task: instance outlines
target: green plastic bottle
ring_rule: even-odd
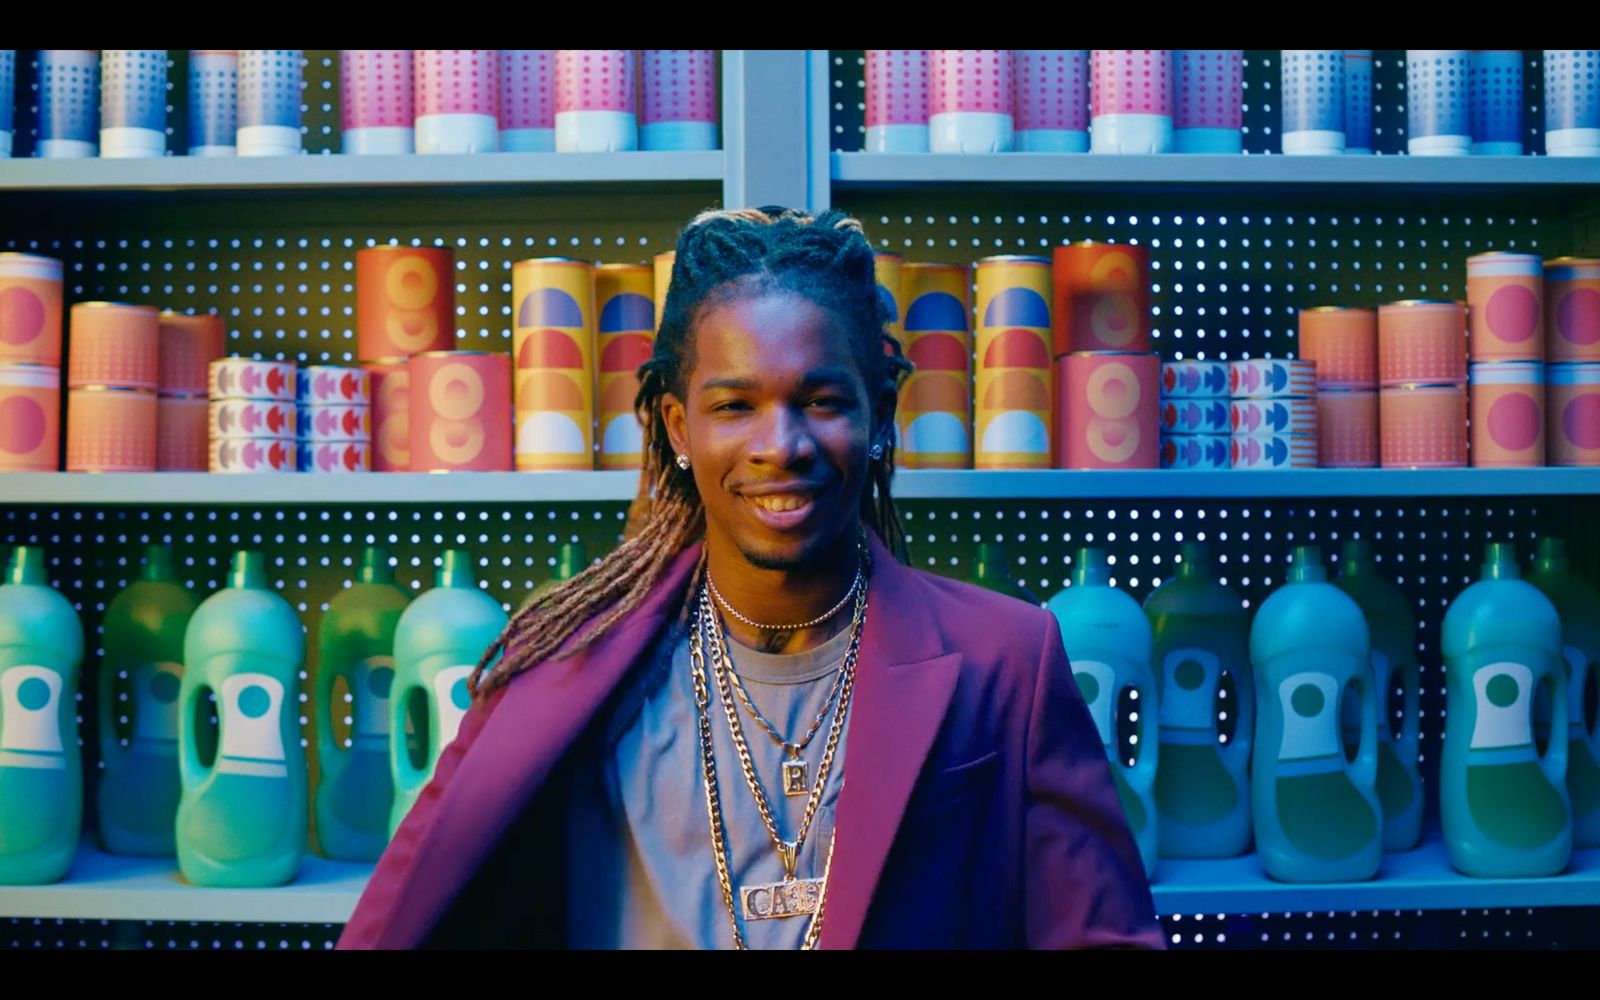
[[[1453,865],[1464,874],[1481,877],[1543,877],[1563,871],[1570,858],[1573,833],[1566,781],[1568,741],[1552,738],[1543,757],[1538,753],[1533,734],[1535,691],[1543,685],[1552,705],[1552,733],[1566,731],[1568,705],[1561,668],[1562,630],[1557,608],[1536,587],[1521,579],[1512,544],[1489,543],[1480,579],[1466,588],[1450,606],[1443,621],[1441,646],[1446,664],[1447,709],[1440,777],[1444,840]]]
[[[0,885],[36,885],[58,881],[68,872],[79,841],[82,818],[82,763],[76,727],[76,699],[84,639],[81,624],[71,604],[47,584],[43,548],[18,546],[0,589]]]
[[[1158,681],[1160,763],[1155,785],[1161,855],[1174,858],[1227,858],[1245,853],[1251,842],[1251,804],[1248,774],[1256,714],[1255,688],[1249,664],[1250,617],[1241,596],[1215,579],[1208,547],[1202,543],[1184,543],[1178,571],[1147,597],[1144,608],[1153,630],[1152,664]],[[1231,735],[1220,728],[1219,707],[1233,722]],[[1224,677],[1231,682],[1232,699],[1225,698]]]
[[[1314,546],[1296,546],[1285,583],[1260,605],[1251,628],[1250,648],[1260,702],[1253,758],[1253,805],[1257,850],[1268,876],[1287,882],[1365,881],[1378,873],[1383,855],[1382,816],[1377,793],[1376,699],[1370,664],[1370,642],[1366,623],[1358,604],[1326,580],[1320,549]],[[1355,763],[1348,761],[1340,734],[1340,708],[1346,689],[1352,687],[1361,703],[1361,737]]]
[[[536,601],[539,597],[553,589],[559,584],[572,578],[589,566],[589,560],[584,545],[580,542],[567,542],[560,546],[552,576],[535,587],[519,607],[519,611],[524,610]]]
[[[1562,649],[1566,679],[1568,710],[1568,754],[1567,784],[1573,817],[1575,849],[1600,846],[1600,730],[1586,709],[1586,691],[1594,685],[1590,679],[1600,661],[1600,591],[1570,570],[1563,540],[1549,537],[1540,540],[1533,571],[1526,579],[1548,597],[1555,606],[1562,623]]]
[[[141,578],[126,587],[108,604],[103,621],[105,654],[99,669],[97,691],[100,753],[104,766],[97,793],[97,822],[102,846],[109,853],[144,856],[174,856],[175,824],[181,789],[178,759],[179,699],[182,683],[185,632],[197,603],[192,593],[176,578],[171,547],[161,544],[148,545]],[[130,718],[132,739],[120,738],[116,723],[118,712]]]
[[[470,552],[453,548],[444,553],[438,570],[436,587],[414,600],[401,616],[395,632],[395,689],[390,705],[390,756],[395,792],[390,823],[391,837],[431,777],[440,752],[453,741],[472,697],[467,684],[482,655],[506,627],[509,618],[499,603],[477,586]]]
[[[1153,727],[1144,722],[1159,717],[1155,682],[1150,665],[1152,641],[1151,625],[1136,600],[1111,586],[1107,552],[1098,548],[1080,548],[1077,553],[1069,586],[1050,599],[1046,606],[1058,620],[1073,672],[1112,766],[1112,775],[1130,828],[1139,847],[1147,877],[1154,875],[1157,862],[1157,826],[1153,788],[1158,766],[1158,741],[1148,738]],[[1124,692],[1131,689],[1136,707],[1132,713],[1136,727],[1133,765],[1123,759],[1118,746],[1118,713]]]
[[[1039,599],[1024,587],[1013,580],[1010,574],[1010,559],[1003,544],[986,542],[979,544],[975,561],[966,582],[1025,601],[1036,606],[1040,604]]]
[[[1349,539],[1343,546],[1340,577],[1333,583],[1359,605],[1368,625],[1371,647],[1370,658],[1378,709],[1377,721],[1378,753],[1377,789],[1383,813],[1385,851],[1413,850],[1420,838],[1424,814],[1424,799],[1418,765],[1420,729],[1420,675],[1416,655],[1416,623],[1412,607],[1398,587],[1378,574],[1366,541]],[[1349,712],[1355,703],[1346,701],[1344,722],[1346,747],[1357,743],[1360,725],[1359,712]],[[1399,688],[1403,706],[1398,731],[1393,731],[1388,708],[1390,693]]]
[[[270,887],[290,882],[297,872],[304,852],[308,816],[307,773],[299,726],[298,678],[305,655],[304,628],[293,608],[268,587],[263,553],[240,551],[234,555],[228,585],[199,604],[186,631],[180,715],[180,768],[182,791],[176,826],[179,868],[193,885],[220,887]],[[205,710],[202,694],[215,692],[219,727],[215,760],[203,761],[198,736],[197,714]]]
[[[315,692],[317,752],[321,772],[313,803],[319,849],[328,858],[351,861],[375,861],[388,843],[389,823],[393,802],[393,780],[390,768],[390,697],[394,680],[394,635],[401,615],[409,602],[409,595],[395,584],[387,549],[370,545],[364,550],[356,580],[332,599],[317,632],[319,655]],[[352,730],[348,748],[335,739],[333,719],[343,714],[344,706],[333,701],[335,682],[342,678],[350,697]]]

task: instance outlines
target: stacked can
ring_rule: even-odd
[[[585,470],[594,468],[594,287],[594,266],[588,262],[565,258],[538,258],[515,262],[512,271],[514,314],[515,463],[517,471]]]
[[[1469,50],[1406,50],[1408,131],[1407,148],[1410,155],[1465,155],[1471,151],[1472,139],[1469,116]]]
[[[931,151],[937,153],[985,153],[1008,152],[1014,148],[1014,83],[1011,50],[929,50],[929,142]]]
[[[356,308],[358,357],[369,374],[372,405],[373,468],[378,471],[406,471],[410,469],[409,377],[406,359],[417,354],[450,349],[455,343],[455,289],[453,252],[446,248],[388,246],[363,249],[356,253]]]
[[[1172,50],[1092,50],[1091,103],[1091,148],[1094,153],[1163,153],[1172,150],[1174,107]]]
[[[901,266],[901,296],[905,306],[902,323],[904,352],[916,367],[900,388],[897,421],[899,465],[908,468],[970,468],[973,462],[971,390],[972,343],[969,302],[970,286],[969,266],[963,264],[904,262]]]
[[[60,455],[60,403],[63,305],[62,263],[55,259],[15,253],[0,253],[0,471],[56,471]]]
[[[413,52],[415,131],[414,141],[417,154],[433,154],[495,152],[498,148],[500,78],[497,50],[417,50]]]
[[[653,259],[654,325],[657,330],[660,326],[670,284],[672,271],[675,260],[675,250],[657,254]]]
[[[1243,50],[1174,50],[1175,107],[1174,132],[1174,151],[1181,153],[1238,153],[1242,151]]]
[[[604,152],[633,150],[638,148],[637,95],[635,52],[631,50],[557,50],[555,65],[556,82],[555,147],[558,152]]]
[[[13,145],[15,77],[15,50],[0,50],[0,158],[7,158],[11,156]]]
[[[1089,151],[1089,50],[1015,50],[1013,54],[1015,114],[1015,149],[1022,152],[1082,153]]]
[[[298,467],[301,472],[328,473],[366,472],[370,470],[372,446],[371,375],[361,368],[319,365],[298,370],[296,389],[297,412],[296,416]]]
[[[1343,153],[1347,145],[1345,111],[1348,101],[1345,78],[1347,63],[1345,50],[1281,50],[1281,149],[1285,155],[1322,155]]]
[[[499,147],[502,152],[549,152],[555,149],[554,127],[555,115],[555,50],[501,50],[499,58],[500,85]]]
[[[414,71],[412,50],[340,50],[341,121],[342,153],[356,155],[402,154],[414,152]]]
[[[69,392],[66,443],[67,471],[100,472],[153,472],[156,466],[159,321],[155,307],[104,302],[76,303],[70,310],[67,383]]]
[[[101,110],[100,155],[105,158],[158,157],[166,153],[167,81],[168,58],[165,50],[103,50],[101,54]]]
[[[301,119],[304,59],[302,50],[239,50],[238,75],[238,112],[237,153],[241,156],[298,155],[302,148],[302,130]]]
[[[641,150],[713,150],[718,148],[717,81],[717,59],[715,50],[641,50],[639,71],[640,109],[638,144]]]
[[[1430,468],[1459,467],[1467,464],[1467,365],[1465,307],[1460,301],[1410,300],[1381,305],[1378,310],[1380,464],[1386,468]]]
[[[189,50],[188,75],[188,155],[203,157],[232,156],[237,154],[238,88],[238,50]]]
[[[1372,155],[1373,63],[1372,50],[1344,50],[1343,68],[1344,114],[1343,126],[1344,153],[1348,155]]]
[[[209,365],[208,466],[212,473],[272,473],[297,471],[297,367],[294,362],[261,360],[239,357],[223,357]]]
[[[97,50],[38,50],[39,102],[37,155],[43,158],[85,158],[97,155],[99,134],[98,123],[100,78],[100,62]]]
[[[1227,469],[1231,464],[1230,443],[1229,372],[1226,362],[1187,359],[1162,364],[1160,392],[1160,467],[1180,470]]]
[[[929,103],[928,51],[924,50],[865,50],[865,150],[869,152],[912,153],[929,151],[928,109]]]
[[[1543,50],[1543,56],[1546,153],[1552,156],[1600,156],[1600,50]]]
[[[1600,363],[1600,258],[1561,257],[1544,262],[1546,360],[1552,364],[1577,363]]]
[[[1471,50],[1469,58],[1469,116],[1472,141],[1471,152],[1476,155],[1521,155],[1523,151],[1524,114],[1523,57],[1521,50]]]
[[[1298,320],[1300,357],[1316,364],[1318,466],[1332,468],[1371,468],[1379,465],[1378,352],[1377,314],[1370,308],[1329,307],[1301,309]]]
[[[985,258],[977,262],[975,385],[974,399],[976,439],[974,469],[1025,469],[1050,467],[1052,403],[1051,384],[1050,261],[1042,257],[1004,255]]]
[[[643,428],[633,407],[640,387],[636,371],[652,356],[654,341],[653,267],[628,264],[602,264],[595,269],[594,285],[597,322],[597,398],[599,414],[599,468],[604,469],[637,469],[642,463],[644,449]]]
[[[1229,363],[1230,396],[1231,466],[1236,469],[1255,470],[1316,468],[1318,458],[1317,364],[1307,359],[1249,359]]]
[[[160,471],[206,471],[209,464],[208,452],[210,433],[209,400],[209,364],[224,356],[226,333],[223,317],[211,313],[192,315],[166,311],[158,316],[159,334],[156,468]]]
[[[407,363],[412,396],[410,427],[412,472],[511,471],[512,462],[511,358],[499,352],[441,351],[412,356]]]
[[[1544,464],[1544,370],[1545,343],[1542,312],[1544,307],[1543,264],[1537,255],[1508,252],[1490,252],[1467,258],[1469,349],[1469,403],[1470,459],[1473,466],[1535,466]]]
[[[903,271],[904,261],[901,255],[890,251],[877,251],[875,255],[875,276],[877,281],[879,298],[889,318],[884,329],[899,341],[904,349],[902,318],[904,314],[903,291]]]
[[[1549,464],[1557,466],[1600,466],[1600,362],[1549,364],[1547,371],[1547,451]]]

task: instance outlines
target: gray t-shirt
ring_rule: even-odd
[[[568,945],[588,949],[729,949],[735,943],[718,881],[707,815],[699,735],[686,630],[670,630],[635,683],[622,696],[606,730],[598,768],[588,768],[573,789],[569,812]],[[764,654],[724,637],[724,644],[752,702],[785,739],[800,740],[820,711],[850,643],[848,627],[822,645],[797,654]],[[739,886],[782,881],[784,869],[745,780],[716,685],[708,647],[706,669],[714,751],[735,908],[740,908]],[[809,796],[784,796],[780,768],[785,754],[749,715],[730,687],[745,739],[781,837],[794,840]],[[834,825],[834,809],[842,784],[848,718],[820,802],[795,866],[797,878],[822,878]],[[746,921],[739,913],[747,945],[754,949],[799,949],[811,918],[804,916]],[[807,762],[807,784],[816,780],[833,717],[831,712],[801,757]]]

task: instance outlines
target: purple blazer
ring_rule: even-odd
[[[1055,618],[1039,607],[900,565],[874,535],[874,559],[836,823],[837,838],[820,948],[1064,948],[1094,946],[1164,946],[1151,895],[1095,727],[1074,681]],[[425,789],[382,856],[339,941],[339,948],[564,947],[566,882],[563,812],[570,775],[587,760],[609,698],[659,639],[681,606],[699,545],[680,554],[637,611],[584,653],[541,664],[471,707]],[[698,782],[685,783],[684,795],[704,797]],[[708,840],[706,878],[714,878]]]

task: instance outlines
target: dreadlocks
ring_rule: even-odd
[[[681,233],[652,357],[637,371],[641,386],[634,406],[645,429],[646,447],[638,496],[632,505],[624,541],[614,552],[522,609],[485,653],[472,676],[472,688],[480,698],[559,651],[568,656],[586,648],[637,607],[660,580],[671,560],[704,533],[704,509],[691,473],[677,468],[661,408],[666,392],[685,400],[687,378],[694,365],[693,326],[703,311],[737,296],[781,290],[804,296],[841,318],[869,392],[897,383],[912,369],[898,342],[884,330],[890,316],[878,292],[873,252],[858,221],[836,210],[813,216],[793,209],[769,208],[702,212]],[[892,443],[873,464],[861,501],[861,516],[899,559],[905,559],[904,531],[889,491],[894,465]],[[507,655],[491,669],[487,667],[502,650]]]

